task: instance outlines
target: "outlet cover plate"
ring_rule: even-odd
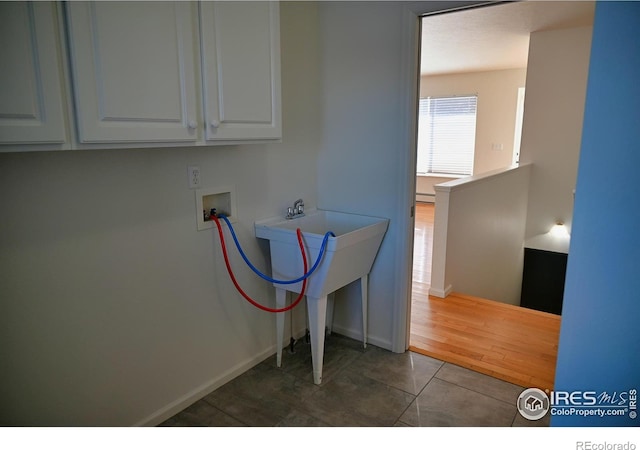
[[[188,185],[190,189],[195,189],[201,187],[201,174],[199,166],[188,166]]]

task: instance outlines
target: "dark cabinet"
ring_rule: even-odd
[[[521,306],[555,314],[561,314],[568,254],[530,248],[525,248],[525,252],[521,298]]]

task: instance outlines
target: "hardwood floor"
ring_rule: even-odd
[[[428,296],[430,276],[434,205],[419,203],[416,207],[410,341],[410,350],[468,368],[524,387],[553,388],[560,324],[560,316],[502,303],[455,293],[444,299]]]

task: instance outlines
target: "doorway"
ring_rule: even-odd
[[[521,4],[497,4],[424,16],[420,18],[419,97],[415,193],[416,207],[412,271],[414,279],[411,286],[412,291],[428,294],[431,271],[431,259],[435,205],[435,186],[453,180],[510,166],[519,153],[528,52],[529,33],[526,29],[514,33],[513,29],[504,25],[511,18],[521,15]]]
[[[441,172],[417,174],[411,293],[411,312],[409,342],[411,350],[447,361],[514,383],[526,386],[534,384],[544,388],[552,388],[555,363],[545,364],[554,360],[560,319],[533,317],[521,308],[488,300],[459,295],[449,296],[446,300],[429,297],[432,263],[433,235],[436,210],[434,185],[471,174],[478,174],[512,165],[519,149],[528,49],[528,32],[512,62],[499,62],[486,51],[491,48],[500,59],[506,54],[498,43],[489,43],[486,36],[451,38],[453,32],[459,34],[461,29],[473,29],[478,33],[488,34],[483,26],[496,31],[493,14],[502,19],[508,14],[503,7],[515,8],[506,4],[460,11],[422,18],[420,97],[455,98],[474,95],[479,99],[472,160],[472,173]],[[534,347],[506,344],[524,328],[537,336]],[[528,364],[515,363],[516,355],[535,351],[543,357]],[[474,59],[467,50],[476,51],[468,42],[481,42],[484,60]],[[507,42],[502,35],[497,41]],[[475,24],[466,28],[462,23]],[[536,380],[531,379],[534,370]]]

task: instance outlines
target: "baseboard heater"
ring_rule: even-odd
[[[418,193],[420,192],[416,193],[416,201],[423,202],[431,203],[435,203],[435,194],[427,193]]]

